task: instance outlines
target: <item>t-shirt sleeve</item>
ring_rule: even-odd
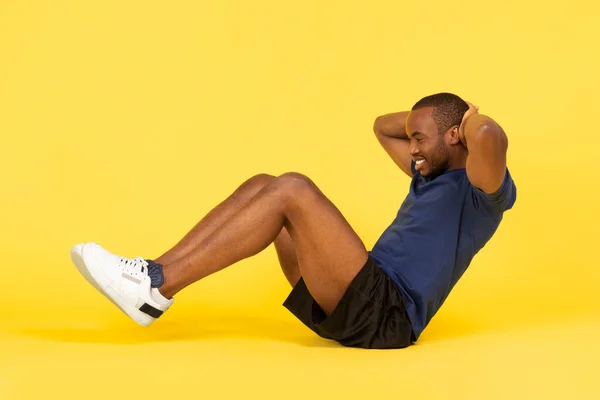
[[[493,212],[501,213],[512,208],[516,200],[516,186],[507,167],[505,177],[501,186],[497,191],[491,194],[486,193],[480,189],[472,186],[472,196],[475,208]]]

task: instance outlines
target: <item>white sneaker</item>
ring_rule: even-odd
[[[161,295],[157,288],[151,288],[151,279],[148,273],[148,262],[141,257],[130,259],[111,254],[96,243],[89,243],[75,245],[71,250],[71,259],[79,271],[88,282],[136,322],[144,326],[148,326],[164,313],[173,303],[175,299],[167,299]]]

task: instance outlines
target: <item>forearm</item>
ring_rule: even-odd
[[[404,112],[399,112],[387,114],[378,117],[375,121],[373,129],[375,133],[386,136],[391,137],[402,139],[408,139],[405,126],[407,116],[411,112],[407,111],[402,111]]]

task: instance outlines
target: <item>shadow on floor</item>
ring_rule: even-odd
[[[226,312],[220,315],[208,315],[187,313],[158,321],[148,328],[139,326],[127,319],[113,320],[106,323],[86,320],[76,321],[62,321],[51,325],[32,322],[12,331],[17,334],[54,342],[75,343],[119,344],[125,345],[185,341],[204,341],[224,339],[234,339],[284,342],[307,347],[344,348],[336,342],[320,338],[298,321],[292,318],[286,319],[257,315],[245,315]],[[528,326],[538,326],[569,318],[557,316],[551,318],[516,315],[512,318],[499,318],[493,321],[462,315],[444,314],[434,318],[416,344],[423,344],[522,329]]]
[[[21,328],[14,332],[22,335],[56,342],[75,343],[122,344],[140,344],[183,341],[197,341],[227,339],[251,339],[292,343],[301,346],[314,347],[337,348],[342,347],[333,341],[322,339],[298,322],[267,318],[263,316],[234,315],[208,316],[186,316],[185,320],[172,319],[167,321],[158,321],[148,328],[139,326],[129,321],[120,321],[116,323],[102,325],[83,322],[75,322],[65,323],[60,326],[41,326]]]

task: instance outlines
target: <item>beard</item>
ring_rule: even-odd
[[[426,178],[433,179],[442,174],[448,170],[450,166],[450,157],[449,152],[445,145],[444,141],[440,138],[434,151],[432,156],[428,158],[430,165],[430,171],[427,173]]]

